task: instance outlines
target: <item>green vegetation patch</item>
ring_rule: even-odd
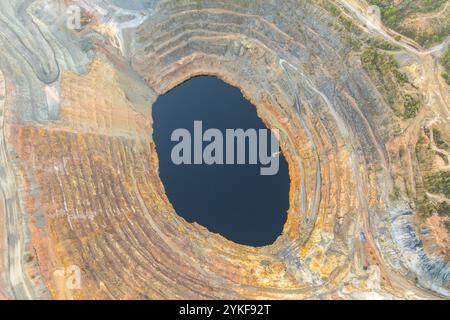
[[[448,84],[450,85],[450,48],[449,48],[442,58],[441,61],[441,62],[445,69],[445,71],[442,75]]]
[[[421,106],[421,101],[417,99],[410,95],[405,95],[404,108],[403,118],[409,119],[414,118],[417,114]]]
[[[380,8],[383,20],[387,22],[388,24],[395,25],[396,22],[402,20],[406,17],[412,14],[419,13],[423,13],[432,12],[440,9],[448,0],[406,0],[402,1],[382,0],[370,0],[368,1],[371,5],[375,5]]]
[[[392,43],[387,41],[380,37],[373,37],[368,39],[368,44],[374,47],[384,50],[388,51],[399,50],[400,48],[396,45]]]
[[[428,191],[435,194],[441,194],[445,195],[446,198],[450,198],[450,171],[440,171],[434,173],[428,174],[425,178],[425,186]]]
[[[433,44],[442,42],[450,33],[450,23],[442,25],[442,23],[435,23],[431,33],[424,32],[419,27],[407,28],[402,25],[403,21],[410,16],[417,14],[423,14],[432,12],[436,12],[442,8],[448,0],[405,0],[401,1],[383,0],[368,0],[369,4],[380,7],[382,22],[391,28],[404,35],[413,39],[425,47],[429,47]]]
[[[439,216],[443,216],[450,217],[450,205],[446,202],[442,202],[437,206],[436,210]]]
[[[361,27],[357,25],[350,19],[343,15],[341,9],[340,9],[333,3],[330,1],[327,0],[323,1],[318,1],[318,4],[324,8],[326,10],[333,16],[337,18],[338,24],[337,24],[333,26],[337,29],[342,29],[342,27],[347,31],[355,35],[359,35],[363,32],[362,31]]]
[[[386,99],[396,115],[405,119],[410,119],[416,116],[421,106],[421,98],[419,94],[415,96],[403,93],[405,91],[417,91],[413,84],[410,83],[406,75],[399,71],[399,66],[393,55],[390,54],[378,49],[373,46],[369,46],[361,55],[361,60],[363,67],[368,73],[370,77],[374,80],[377,87]]]
[[[415,181],[417,194],[415,200],[417,208],[418,213],[424,218],[431,216],[436,210],[435,206],[431,200],[426,196],[426,192],[429,192],[428,187],[425,179],[419,178],[425,175],[430,175],[431,173],[434,154],[431,152],[428,136],[429,138],[429,132],[427,133],[428,129],[426,129],[425,134],[420,134],[418,141],[415,147],[415,156],[419,164],[419,166],[415,170],[415,175],[416,179]]]
[[[449,147],[450,147],[449,145],[444,139],[440,130],[436,128],[433,128],[433,135],[434,141],[436,145],[439,149],[448,150],[450,149]]]

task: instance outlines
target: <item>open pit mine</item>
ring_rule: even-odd
[[[450,218],[450,4],[446,1],[279,0],[0,0],[0,299],[448,299],[450,295],[449,242]],[[278,130],[277,138],[289,170],[288,206],[280,234],[270,244],[259,246],[238,243],[196,222],[189,222],[177,213],[159,174],[160,160],[153,137],[155,122],[151,111],[159,97],[197,76],[212,76],[240,90],[266,126]]]

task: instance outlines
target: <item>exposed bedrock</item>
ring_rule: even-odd
[[[19,5],[0,4],[8,9],[0,13],[2,56],[0,62],[5,94],[0,93],[0,108],[5,144],[0,143],[2,190],[18,189],[10,194],[4,191],[6,207],[0,206],[0,222],[18,219],[7,231],[13,240],[1,239],[7,248],[4,261],[6,293],[13,297],[92,298],[282,298],[297,299],[320,298],[431,298],[448,296],[449,275],[448,260],[426,253],[416,235],[407,199],[392,202],[388,196],[392,192],[391,161],[385,146],[390,140],[397,125],[393,113],[362,67],[358,56],[349,45],[347,30],[333,28],[337,20],[316,1],[240,1],[83,1],[66,4],[41,0],[23,2]],[[259,248],[238,245],[196,224],[190,224],[177,215],[166,196],[158,174],[158,159],[152,139],[151,106],[158,96],[195,75],[214,75],[241,89],[268,127],[281,129],[280,139],[291,177],[290,206],[283,232],[272,245]],[[71,4],[79,5],[88,22],[79,32],[65,28],[64,11]],[[73,291],[66,285],[72,274],[65,273],[73,265],[81,269],[81,287]],[[10,272],[13,267],[22,269],[23,277],[18,278]],[[16,257],[14,251],[23,250],[23,258]]]

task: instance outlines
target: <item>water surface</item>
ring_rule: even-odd
[[[189,222],[195,222],[237,243],[254,246],[262,246],[272,244],[281,233],[286,220],[289,203],[289,179],[287,162],[281,153],[278,174],[271,176],[260,176],[261,165],[175,165],[171,160],[171,150],[178,142],[171,142],[171,135],[174,130],[180,128],[188,129],[193,137],[194,121],[202,120],[204,131],[210,128],[218,128],[225,134],[225,129],[266,129],[265,125],[256,113],[256,108],[244,98],[239,90],[214,77],[208,76],[194,77],[158,98],[153,108],[154,131],[153,135],[159,159],[160,176],[169,199],[178,214]]]

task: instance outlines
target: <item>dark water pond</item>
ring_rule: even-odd
[[[203,132],[211,128],[218,128],[223,134],[223,155],[225,160],[227,152],[226,142],[226,129],[267,129],[256,113],[256,108],[244,98],[240,90],[214,77],[202,76],[193,78],[176,87],[158,99],[153,107],[154,131],[153,135],[160,163],[160,176],[169,199],[179,215],[189,222],[196,222],[212,232],[218,233],[230,240],[240,244],[255,246],[271,245],[281,233],[286,220],[289,203],[289,179],[287,162],[282,154],[273,154],[273,158],[278,157],[278,173],[271,175],[261,175],[261,167],[269,167],[260,163],[249,164],[250,155],[246,155],[246,164],[223,164],[194,164],[194,141],[196,137],[194,131],[194,121],[202,121]],[[171,141],[172,132],[183,127],[190,132],[192,141],[191,154],[192,164],[175,164],[172,155],[175,146],[179,145],[181,140]],[[238,150],[236,141],[234,152],[236,163]],[[270,148],[270,131],[266,142]],[[211,142],[202,142],[203,148]],[[247,151],[251,150],[247,139]],[[266,153],[272,155],[271,148]]]

